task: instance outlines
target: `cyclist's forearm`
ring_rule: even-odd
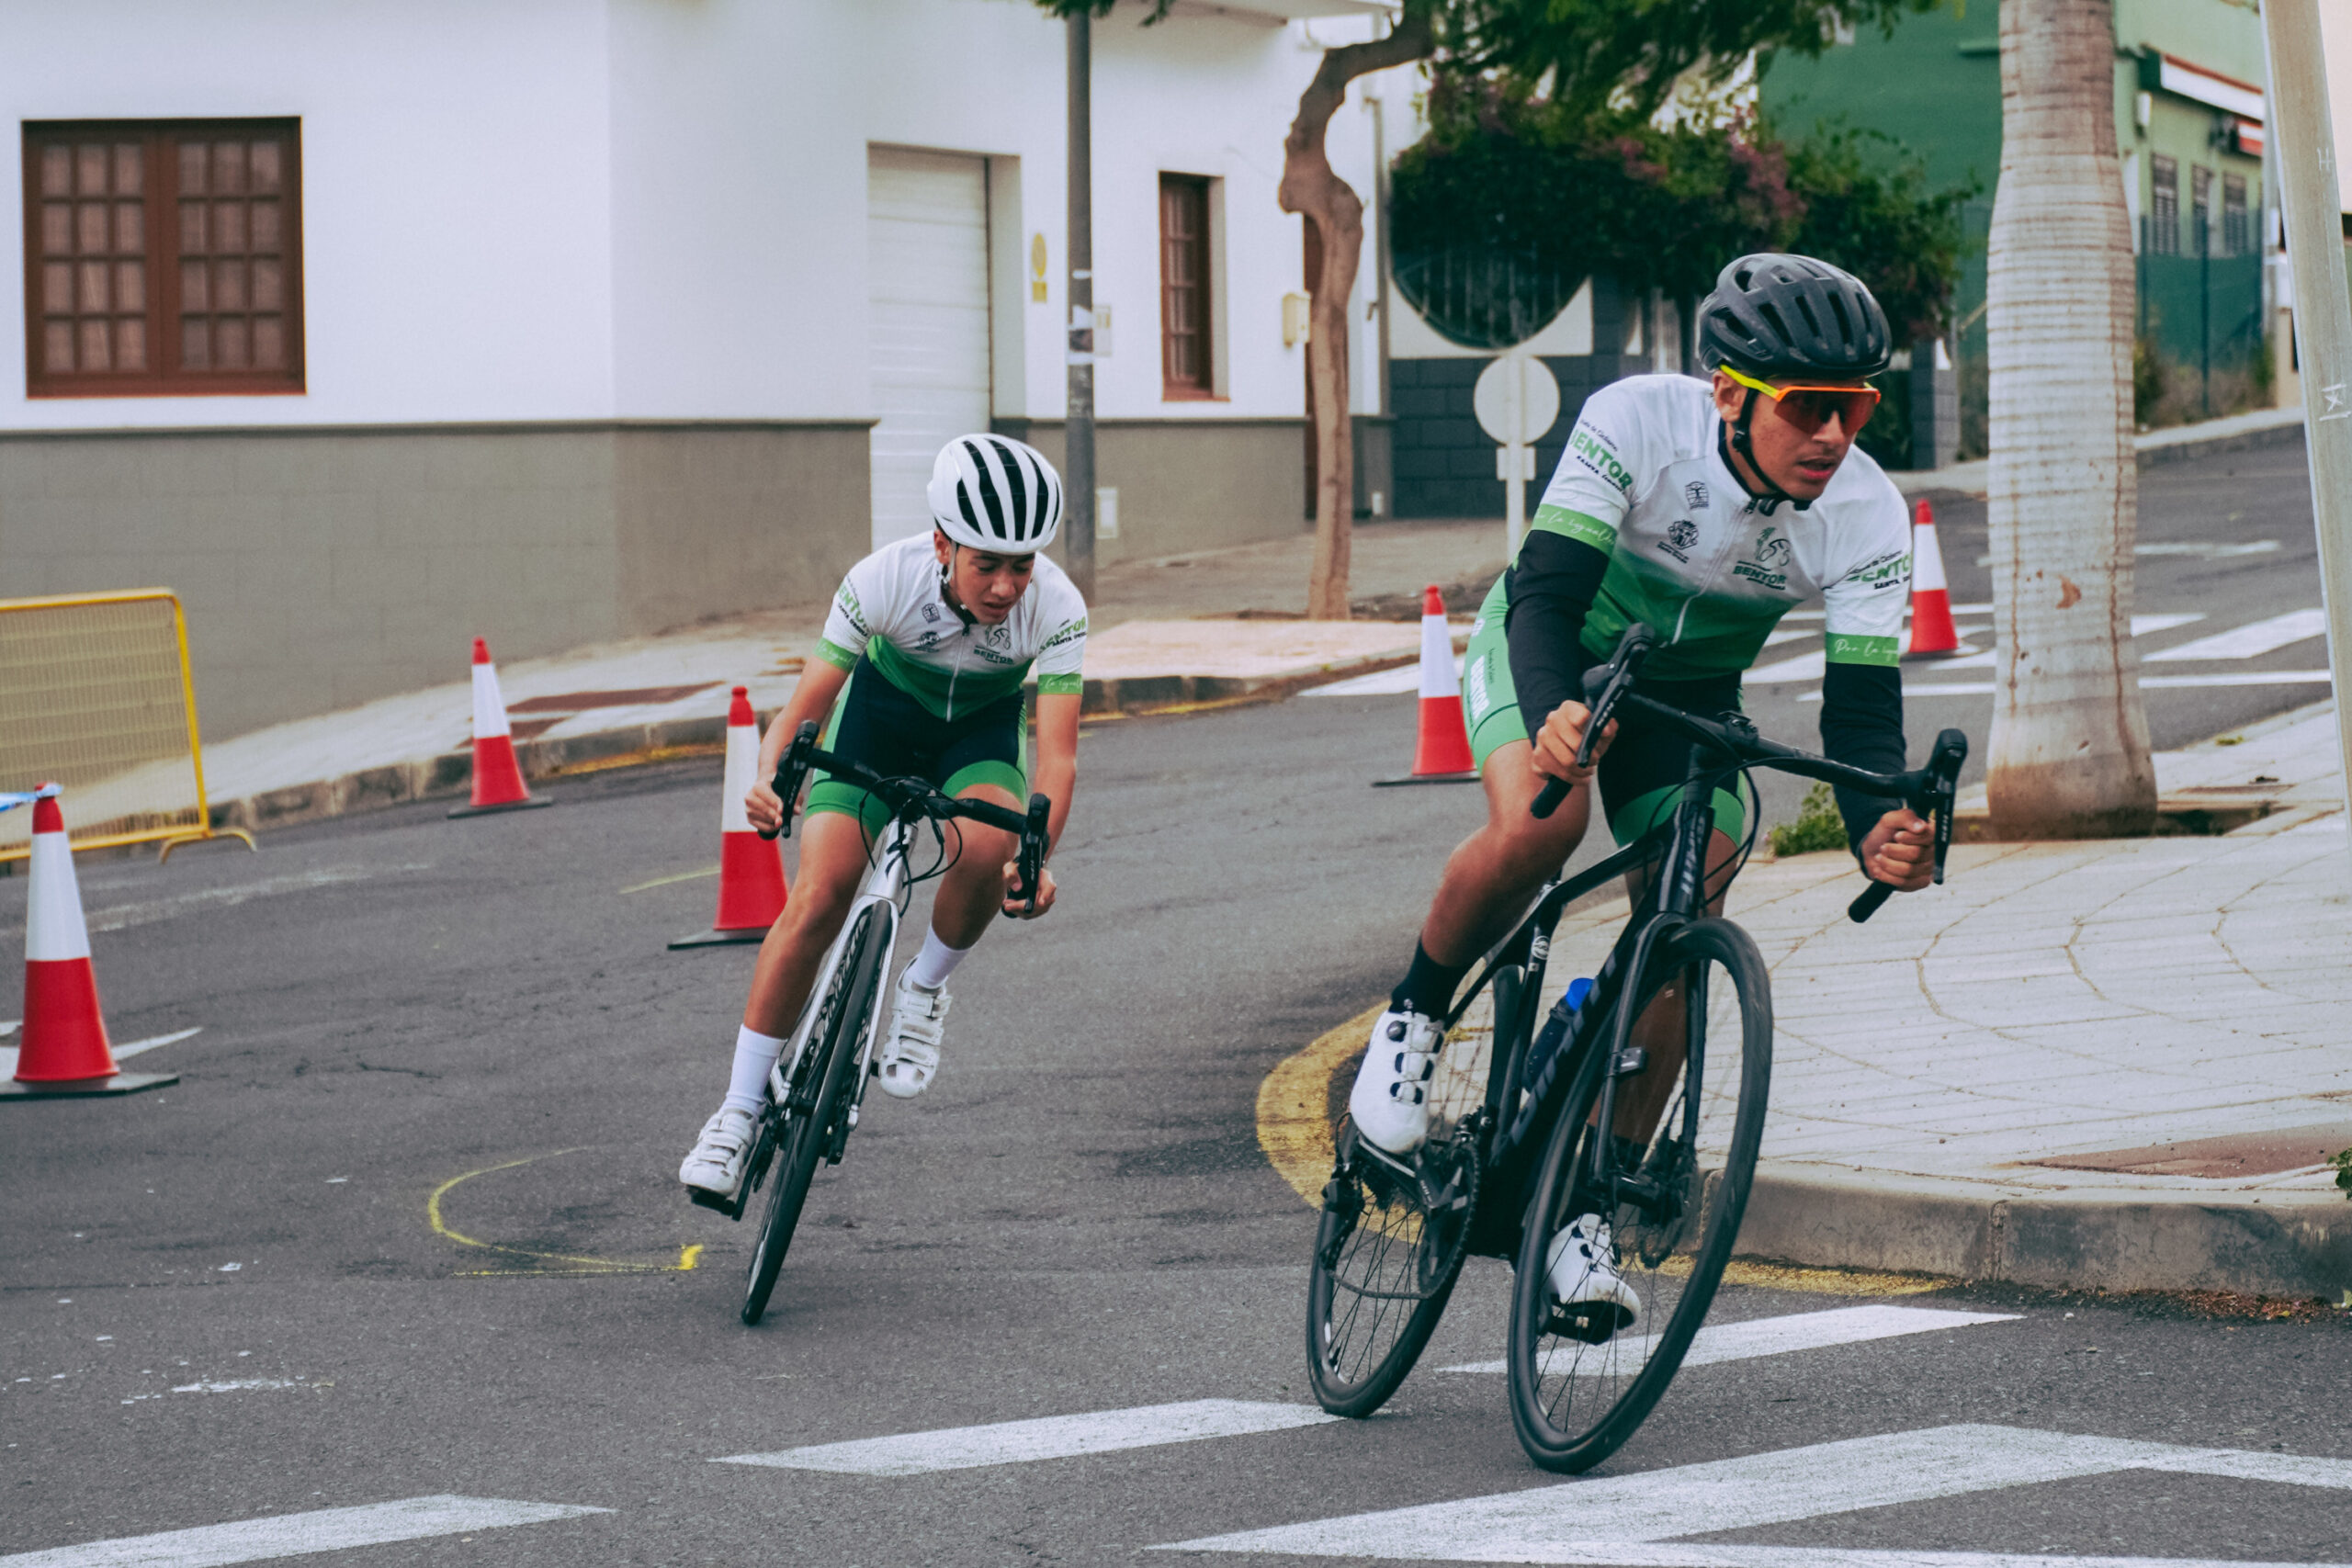
[[[850,673],[823,660],[813,658],[807,660],[800,679],[785,705],[763,736],[760,755],[759,777],[763,783],[773,777],[785,750],[802,723],[812,720],[823,724]]]
[[[1583,701],[1582,676],[1591,660],[1580,644],[1585,622],[1608,567],[1608,556],[1593,547],[1551,531],[1530,533],[1510,572],[1506,637],[1512,678],[1531,739],[1564,701]]]
[[[1031,788],[1050,798],[1049,841],[1057,844],[1069,814],[1076,773],[1076,756],[1082,698],[1075,694],[1041,694],[1036,703],[1036,764]]]
[[[1905,765],[1900,677],[1894,667],[1831,663],[1825,671],[1820,730],[1825,756],[1849,766],[1878,773],[1901,773]],[[1884,814],[1902,804],[1894,799],[1841,786],[1834,790],[1851,849],[1858,851],[1861,840]]]

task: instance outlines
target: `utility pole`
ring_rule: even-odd
[[[2352,724],[2345,723],[2344,704],[2352,694],[2352,304],[2347,299],[2339,187],[2317,0],[2264,0],[2263,10],[2268,57],[2269,132],[2278,150],[2287,246],[2294,284],[2294,333],[2299,346],[2309,468],[2346,787],[2352,791]]]
[[[1064,459],[1066,567],[1080,593],[1091,602],[1095,590],[1094,321],[1092,306],[1091,168],[1091,17],[1083,8],[1067,19],[1067,209],[1069,319],[1068,331],[1066,445]]]

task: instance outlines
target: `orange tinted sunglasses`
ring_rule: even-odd
[[[1883,396],[1875,387],[1797,385],[1777,388],[1745,375],[1725,365],[1718,367],[1740,385],[1772,398],[1782,416],[1803,434],[1811,437],[1835,416],[1849,440],[1869,420]]]

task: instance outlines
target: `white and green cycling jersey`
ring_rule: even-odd
[[[1902,497],[1876,463],[1858,448],[1850,450],[1822,496],[1808,506],[1752,498],[1724,463],[1709,383],[1676,374],[1627,378],[1603,387],[1586,402],[1531,525],[1583,542],[1609,555],[1609,564],[1581,635],[1586,652],[1606,658],[1630,623],[1647,623],[1663,639],[1645,669],[1657,680],[1684,680],[1744,671],[1753,664],[1772,628],[1788,611],[1818,593],[1825,604],[1825,652],[1828,663],[1894,666],[1911,562],[1910,529]]]
[[[1041,694],[1080,694],[1088,607],[1066,572],[1042,554],[1035,557],[1032,580],[1006,621],[993,626],[968,621],[944,599],[932,536],[926,532],[884,547],[851,568],[836,594],[817,649],[819,657],[844,670],[854,669],[863,655],[881,676],[939,718],[952,720],[1020,690],[1034,664]]]

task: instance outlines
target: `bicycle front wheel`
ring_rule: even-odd
[[[1507,1362],[1514,1427],[1529,1458],[1547,1471],[1579,1472],[1609,1457],[1632,1435],[1663,1394],[1708,1314],[1739,1229],[1754,1173],[1767,1109],[1773,1030],[1768,969],[1749,936],[1729,920],[1707,919],[1688,925],[1655,951],[1632,998],[1643,1024],[1634,1033],[1657,1072],[1674,1076],[1655,1129],[1626,1125],[1625,1107],[1639,1097],[1638,1077],[1619,1084],[1619,1130],[1595,1182],[1594,1119],[1601,1076],[1589,1072],[1564,1105],[1532,1195],[1516,1269]],[[1594,1240],[1589,1221],[1581,1243],[1564,1233],[1585,1216],[1599,1216],[1616,1274],[1638,1303],[1589,1299],[1563,1304],[1557,1285],[1576,1295],[1574,1249]]]
[[[741,1316],[745,1325],[756,1325],[763,1318],[798,1222],[818,1161],[836,1140],[850,1101],[848,1076],[855,1062],[867,1019],[876,1005],[887,953],[882,923],[870,909],[860,917],[789,1083],[767,1207],[752,1255]]]

